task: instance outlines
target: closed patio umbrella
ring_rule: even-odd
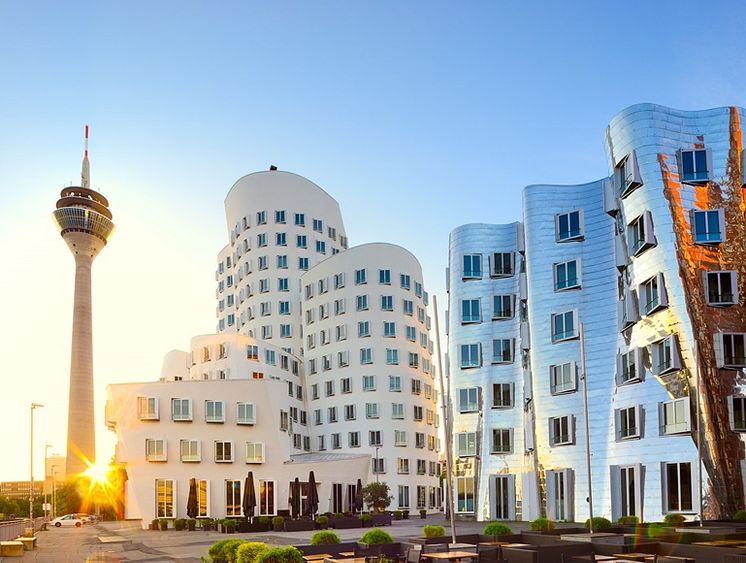
[[[354,505],[357,512],[361,512],[363,508],[363,495],[362,488],[363,490],[361,479],[358,479],[357,481],[355,499]]]
[[[315,515],[318,509],[318,505],[319,501],[318,494],[316,487],[314,472],[310,471],[309,475],[308,484],[307,505],[305,513],[311,516]]]
[[[244,516],[248,519],[252,519],[256,505],[256,495],[254,485],[253,472],[249,471],[244,484],[244,492],[242,500],[242,507]]]
[[[301,486],[298,477],[296,477],[292,485],[291,490],[291,518],[296,519],[300,516],[301,500],[300,490]]]
[[[197,487],[195,478],[191,478],[189,481],[189,489],[187,505],[187,514],[189,518],[194,519],[198,514]]]

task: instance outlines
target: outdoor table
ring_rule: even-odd
[[[442,561],[454,561],[458,562],[465,558],[473,559],[478,555],[474,552],[460,551],[456,550],[456,551],[439,552],[431,553],[423,553],[421,557],[424,558]]]
[[[350,551],[346,551],[344,552],[340,552],[339,554],[340,556],[344,556],[346,558],[354,558],[354,552]]]
[[[532,547],[532,544],[524,543],[505,543],[501,546],[503,547],[520,548],[527,547]]]
[[[630,561],[638,561],[642,562],[655,560],[655,554],[629,552],[631,553],[627,553],[615,554],[613,556],[619,559]]]
[[[365,557],[360,557],[356,558],[352,557],[352,558],[326,559],[329,561],[333,563],[365,563],[366,559]]]

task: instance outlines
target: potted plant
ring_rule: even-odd
[[[359,519],[363,527],[371,527],[373,518],[371,514],[364,513],[359,516]]]
[[[400,510],[396,510],[392,512],[393,518],[393,519],[399,521],[397,520],[402,520],[403,516],[403,512]]]
[[[492,522],[487,524],[483,530],[483,535],[492,537],[494,542],[497,536],[513,534],[511,528],[505,524],[500,522]]]
[[[201,518],[200,520],[200,524],[203,531],[207,531],[214,530],[215,528],[215,521],[211,518]]]
[[[159,520],[157,519],[153,519],[151,522],[150,526],[150,530],[156,531],[159,530]]]
[[[326,530],[317,532],[311,537],[311,545],[331,545],[340,543],[340,538],[332,531]]]
[[[597,516],[593,518],[593,531],[603,531],[607,530],[612,527],[611,521],[603,517]],[[584,526],[586,529],[590,529],[591,519],[586,519]]]
[[[670,526],[679,526],[683,525],[686,519],[682,514],[672,513],[670,514],[666,514],[664,518],[664,523]]]
[[[273,530],[276,531],[285,531],[285,520],[283,516],[274,516],[271,521],[273,526]]]
[[[371,545],[372,544],[378,544],[393,543],[393,539],[391,535],[384,531],[378,528],[373,528],[366,532],[360,539],[358,543],[363,544]]]
[[[196,519],[191,518],[186,520],[187,528],[190,531],[195,531],[196,527]]]
[[[425,525],[423,528],[423,533],[426,538],[441,538],[445,536],[445,527],[438,525]]]
[[[303,554],[296,547],[290,546],[278,547],[268,549],[261,552],[255,559],[254,563],[304,563]]]
[[[182,518],[178,518],[174,520],[174,529],[178,531],[183,531],[186,527],[186,520]]]
[[[328,528],[329,521],[329,517],[326,515],[321,515],[316,518],[315,522],[317,527],[318,528],[323,530]]]
[[[531,531],[538,532],[548,532],[554,529],[554,522],[547,518],[543,517],[539,517],[530,523],[530,527]]]
[[[423,508],[419,510],[421,520],[422,519],[426,519],[427,514],[427,510]]]
[[[403,510],[402,513],[403,519],[409,519],[409,510]]]
[[[235,533],[236,527],[236,521],[232,519],[227,518],[220,520],[219,524],[221,529],[220,532],[229,534]]]
[[[166,531],[168,528],[168,520],[164,518],[160,519],[159,519],[158,523],[161,531]]]
[[[260,516],[254,520],[257,527],[257,531],[268,531],[270,527],[271,523],[271,519],[267,516]]]

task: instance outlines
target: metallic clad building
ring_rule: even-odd
[[[504,472],[524,475],[513,501],[525,520],[540,512],[555,520],[584,521],[588,516],[588,482],[580,371],[579,323],[584,325],[588,383],[594,514],[613,518],[631,514],[647,521],[661,520],[665,513],[681,513],[695,519],[701,513],[696,428],[701,428],[704,517],[727,517],[744,505],[742,432],[746,430],[746,401],[741,384],[745,364],[746,314],[740,300],[746,275],[743,184],[742,108],[724,108],[688,113],[645,103],[626,109],[612,120],[606,135],[611,167],[609,178],[577,186],[528,186],[524,191],[526,318],[531,329],[523,385],[525,394],[523,432],[516,425],[513,435],[535,436],[535,445],[526,440],[524,456],[505,458],[503,465],[480,462],[485,456],[464,456],[456,444],[457,466],[478,465],[476,505],[457,503],[457,507],[482,519],[496,517],[490,506],[497,500],[495,489],[485,489],[478,484]],[[458,405],[460,389],[476,383],[461,361],[462,343],[480,341],[484,348],[492,336],[494,323],[474,325],[457,317],[465,297],[491,301],[499,288],[475,282],[454,272],[469,254],[502,252],[506,242],[500,234],[513,226],[466,225],[452,232],[450,251],[449,323],[450,389],[454,412],[454,433],[468,423],[489,434],[492,424],[480,413],[461,413]],[[493,369],[478,384],[487,395],[501,376]]]
[[[62,236],[75,258],[75,279],[69,399],[66,474],[71,477],[84,471],[95,461],[94,400],[93,376],[91,272],[93,260],[103,248],[114,230],[108,199],[90,188],[90,177],[87,144],[88,130],[86,125],[86,147],[82,171],[80,187],[68,187],[62,190],[53,215],[54,220]]]

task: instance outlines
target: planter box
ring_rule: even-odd
[[[356,517],[343,517],[339,518],[335,518],[332,522],[334,528],[339,529],[347,529],[358,528],[362,527],[361,521]]]
[[[272,524],[272,527],[275,532],[285,531],[285,523],[281,523],[283,524]]]
[[[316,529],[316,525],[314,521],[309,519],[303,519],[301,520],[289,520],[285,522],[285,531],[312,531]]]
[[[380,514],[372,514],[372,522],[371,520],[372,527],[391,526],[393,518],[391,514],[382,513]]]
[[[239,521],[237,525],[237,531],[241,533],[246,533],[265,532],[269,531],[270,525],[256,522]]]

